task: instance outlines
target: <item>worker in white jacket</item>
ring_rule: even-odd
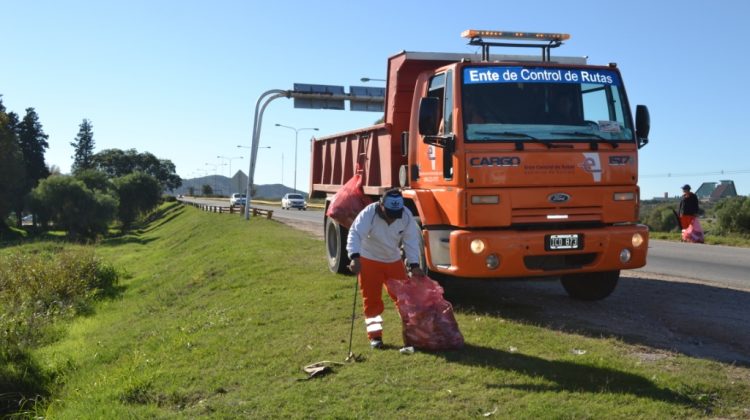
[[[358,280],[363,299],[366,328],[371,347],[378,349],[383,347],[382,335],[383,323],[381,315],[384,309],[382,290],[387,280],[392,279],[407,281],[408,277],[401,256],[400,245],[403,244],[410,273],[417,276],[425,275],[419,265],[420,246],[419,233],[413,214],[405,207],[401,192],[397,189],[387,190],[378,202],[370,204],[359,213],[349,230],[347,245],[348,256],[352,260],[349,267],[353,274],[358,274]],[[395,296],[388,291],[386,285],[386,290],[395,302]]]

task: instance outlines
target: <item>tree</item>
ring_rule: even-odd
[[[41,215],[43,220],[51,220],[58,227],[66,230],[69,236],[75,239],[86,238],[94,238],[99,234],[107,233],[108,226],[114,219],[117,208],[117,203],[116,199],[105,193],[87,188],[84,182],[72,176],[53,176],[43,180],[32,192],[32,208]]]
[[[118,217],[122,224],[124,230],[130,227],[132,223],[140,216],[150,211],[156,207],[160,201],[162,189],[158,181],[152,176],[142,172],[135,172],[115,180],[115,185],[119,200]]]
[[[163,190],[167,190],[172,191],[182,185],[182,180],[176,173],[175,165],[170,160],[164,159],[159,159],[149,152],[139,153],[134,149],[130,149],[125,151],[118,149],[107,149],[95,154],[93,159],[95,167],[99,170],[105,172],[111,177],[116,178],[124,176],[138,171],[146,173],[157,179]]]
[[[208,184],[204,184],[202,187],[202,195],[207,196],[209,196],[213,194],[213,188]]]
[[[95,146],[93,130],[93,126],[89,120],[83,119],[82,123],[79,126],[79,131],[73,143],[70,143],[74,148],[72,171],[74,174],[82,170],[93,168],[94,144]]]
[[[75,178],[81,180],[86,186],[88,188],[93,191],[98,191],[106,193],[110,191],[112,186],[109,177],[104,173],[100,171],[92,169],[89,169],[78,172],[75,176]]]
[[[16,214],[18,226],[20,227],[22,215],[25,205],[25,198],[38,184],[40,180],[48,177],[50,173],[45,163],[44,153],[49,146],[47,141],[48,135],[44,133],[38,115],[33,108],[26,108],[26,114],[16,128],[19,146],[22,154],[25,172],[24,180],[14,203],[14,210]]]
[[[14,203],[19,192],[22,188],[22,183],[24,176],[23,158],[18,146],[17,137],[15,133],[17,122],[17,116],[12,113],[8,114],[2,102],[2,97],[0,94],[0,233],[7,228],[5,220],[12,208],[12,203]]]
[[[137,168],[138,161],[137,152],[134,148],[125,151],[118,149],[106,149],[96,153],[93,157],[93,162],[96,169],[107,174],[110,178],[118,178],[134,172]]]

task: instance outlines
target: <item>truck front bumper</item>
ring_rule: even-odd
[[[548,276],[587,272],[597,272],[639,268],[645,266],[648,246],[648,229],[645,225],[623,224],[594,229],[567,229],[551,231],[533,230],[528,231],[508,230],[499,231],[483,230],[427,230],[425,237],[427,262],[431,270],[457,277],[486,278],[506,278]],[[574,235],[581,240],[578,249],[566,249],[550,250],[550,234],[555,235]]]

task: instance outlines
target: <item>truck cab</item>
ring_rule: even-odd
[[[482,57],[459,57],[454,54],[402,53],[389,59],[385,123],[348,136],[363,151],[354,155],[362,167],[366,193],[375,195],[388,184],[400,185],[412,211],[418,216],[424,242],[424,267],[435,276],[478,279],[559,277],[567,292],[574,298],[593,300],[604,298],[614,290],[621,270],[642,267],[646,262],[648,230],[639,224],[638,151],[646,143],[650,124],[647,107],[638,105],[634,124],[620,71],[614,63],[602,66],[588,65],[583,57],[551,57],[549,49],[560,45],[566,34],[519,34],[544,44],[531,44],[542,49],[541,56],[490,55],[489,47],[510,45],[486,40],[506,37],[502,32],[466,31],[471,44],[482,46]],[[377,142],[377,163],[371,150],[373,140]]]

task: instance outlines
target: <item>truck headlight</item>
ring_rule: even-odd
[[[483,252],[485,248],[485,244],[483,240],[479,239],[475,239],[470,243],[470,247],[471,251],[475,254],[479,254]]]
[[[644,240],[643,236],[639,233],[634,233],[631,240],[633,246],[636,248],[640,247],[643,244]]]

